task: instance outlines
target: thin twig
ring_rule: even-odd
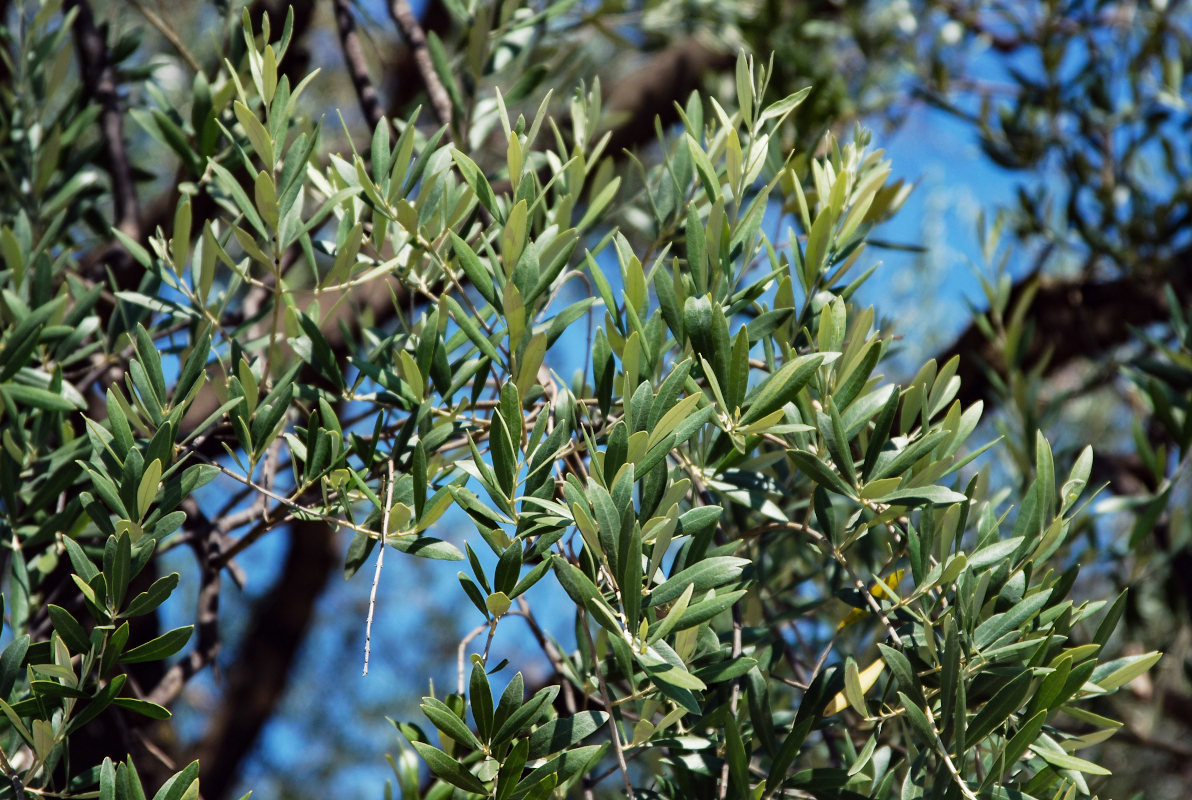
[[[304,518],[318,520],[329,524],[336,528],[344,528],[368,535],[373,538],[378,538],[378,533],[360,525],[323,513],[302,506],[294,500],[278,494],[227,468],[215,461],[203,458],[204,462],[216,467],[223,474],[258,492],[265,494],[287,509]],[[273,523],[281,524],[284,520],[280,517],[275,520],[264,520],[250,531],[233,542],[221,554],[217,563],[220,568],[224,566],[273,527]]]
[[[132,729],[132,735],[142,747],[158,761],[163,767],[171,772],[177,771],[178,767],[176,763],[165,751],[160,748],[146,732],[143,728],[138,727]]]
[[[735,660],[740,657],[742,647],[741,616],[739,606],[735,603],[732,607],[733,627],[731,656]],[[722,766],[719,784],[719,800],[726,800],[730,775],[729,765],[730,757],[727,752]],[[738,707],[740,692],[740,677],[733,679],[730,697],[730,714],[735,721]]]
[[[810,683],[810,679],[805,670],[798,653],[787,639],[782,630],[781,623],[775,619],[775,610],[768,604],[762,601],[761,608],[763,616],[772,634],[782,647],[783,653],[796,679],[794,683],[800,688],[805,689]],[[807,649],[797,625],[792,621],[790,629],[803,648]],[[781,602],[776,596],[774,602]]]
[[[519,596],[517,600],[519,607],[519,611],[509,612],[520,616],[526,620],[536,640],[559,677],[565,706],[570,714],[576,713],[577,707],[571,683],[563,669],[565,658],[559,651],[552,640],[548,638],[534,617],[530,606],[523,596]]]
[[[902,640],[885,611],[867,586],[840,551],[824,534],[811,527],[805,522],[775,522],[762,524],[749,533],[753,534],[776,530],[789,530],[804,533],[824,551],[840,564],[853,582],[854,587],[860,592],[870,609],[881,621],[895,644],[901,648]]]
[[[977,796],[969,787],[952,760],[947,748],[937,734],[935,743],[946,767],[965,800],[978,800]],[[934,732],[935,729],[935,719],[929,706],[923,709]]]
[[[564,663],[562,655],[552,641],[546,635],[533,615],[530,605],[520,594],[517,599],[519,610],[507,612],[520,617],[525,620],[539,646],[556,672],[562,675]]]
[[[438,121],[450,129],[453,120],[452,105],[449,94],[436,73],[429,51],[426,36],[408,0],[391,0],[389,4],[390,13],[395,23],[408,43]]]
[[[221,521],[220,526],[225,533],[228,533],[246,525],[256,520],[262,516],[259,509],[255,508],[255,502],[252,507],[228,514],[220,517]],[[246,490],[251,492],[251,489]]]
[[[388,463],[388,474],[386,488],[386,500],[385,507],[382,511],[382,524],[379,553],[370,593],[366,624],[366,634],[364,656],[363,677],[368,675],[371,642],[371,629],[373,623],[377,590],[383,565],[383,558],[389,529],[390,515],[393,504],[394,466],[391,458]]]
[[[487,635],[484,649],[481,658],[483,664],[487,666],[492,644],[494,640],[496,631],[500,617],[494,617],[489,625],[488,635]]]
[[[334,0],[335,17],[345,64],[357,96],[362,112],[374,130],[385,118],[378,94],[372,82],[356,30],[355,20],[352,12],[350,0]]]
[[[183,41],[176,31],[168,25],[164,19],[154,11],[143,4],[142,0],[131,0],[132,4],[146,19],[171,45],[191,70],[196,74],[203,71],[197,59],[191,54]]]
[[[267,489],[272,490],[282,452],[283,438],[279,436],[268,446],[262,467],[260,485]],[[264,519],[267,514],[267,496],[261,493],[254,502],[252,510],[255,516]]]
[[[490,624],[486,623],[476,627],[460,640],[457,650],[457,659],[458,693],[462,696],[465,692],[465,671],[467,646],[478,636],[486,630],[490,628]]]
[[[611,695],[608,690],[604,675],[597,658],[594,668],[598,682],[601,695],[609,714],[609,724],[614,752],[625,786],[627,797],[632,798],[634,793],[620,739],[620,733],[616,718],[617,713],[613,706]],[[597,653],[596,648],[585,614],[581,613],[581,624],[593,654]]]

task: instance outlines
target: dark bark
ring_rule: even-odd
[[[1049,375],[1080,359],[1094,360],[1130,340],[1133,330],[1170,318],[1163,281],[1128,276],[1106,281],[1079,279],[1044,282],[1032,299],[1025,315],[1033,330],[1017,368],[1029,370],[1046,358]],[[992,369],[1004,376],[1008,366],[997,342],[989,340],[975,324],[971,323],[950,345],[935,357],[941,365],[957,354],[961,357],[958,372],[962,384],[957,398],[966,406],[977,401],[996,402],[995,386],[986,370]],[[1171,268],[1162,272],[1183,305],[1192,300],[1192,273],[1185,268],[1182,256],[1173,259]],[[1007,314],[1030,289],[1031,278],[1019,282],[1012,288]]]
[[[1095,361],[1130,340],[1135,330],[1171,318],[1164,286],[1170,286],[1183,307],[1192,301],[1192,276],[1179,256],[1163,274],[1167,281],[1128,276],[1109,281],[1070,280],[1047,283],[1038,289],[1025,315],[1033,329],[1017,369],[1030,370],[1046,358],[1046,372],[1051,375],[1078,360]],[[989,338],[973,323],[936,360],[941,364],[959,354],[958,376],[962,379],[958,399],[966,406],[983,399],[987,404],[1000,402],[989,370],[1005,376],[1008,366],[999,344]],[[1096,457],[1093,483],[1109,483],[1111,492],[1121,496],[1150,495],[1159,488],[1136,454]],[[1167,586],[1174,610],[1179,606],[1192,617],[1192,548],[1173,549],[1165,513],[1150,533],[1155,547],[1169,559]],[[1006,313],[1015,308],[1030,288],[1029,278],[1014,285]]]
[[[659,117],[664,129],[679,119],[675,103],[683,103],[690,93],[700,88],[709,73],[730,68],[735,61],[729,50],[713,50],[693,36],[676,42],[648,58],[639,70],[611,87],[604,99],[610,111],[623,115],[624,121],[614,129],[606,151],[618,158],[626,150],[632,150],[656,138],[655,117]]]
[[[0,0],[0,26],[6,27],[11,9],[11,0]],[[0,86],[7,86],[10,82],[12,77],[7,64],[4,60],[0,59]]]
[[[73,28],[81,76],[87,94],[101,109],[99,124],[104,144],[105,166],[111,178],[114,209],[114,226],[123,233],[138,240],[142,231],[137,193],[123,135],[123,114],[118,94],[118,84],[114,67],[110,62],[104,31],[97,27],[90,4],[84,0],[70,0],[66,8],[78,10]]]
[[[410,47],[404,47],[396,53],[388,69],[389,97],[388,107],[390,116],[404,118],[424,94],[425,87],[419,76],[414,49]],[[424,33],[433,32],[442,39],[450,29],[452,20],[450,15],[443,3],[438,0],[428,0],[420,22]]]
[[[222,800],[234,789],[240,766],[251,751],[263,727],[273,715],[289,684],[288,680],[301,645],[314,618],[317,602],[340,559],[332,530],[323,522],[294,521],[289,524],[289,551],[280,577],[267,596],[257,604],[232,661],[226,667],[223,698],[194,754],[201,762],[201,783],[205,800]]]
[[[123,112],[120,101],[115,69],[110,62],[104,30],[97,26],[90,4],[84,0],[70,0],[66,8],[78,10],[73,29],[80,74],[87,97],[101,108],[98,125],[103,141],[103,165],[111,180],[113,204],[113,227],[135,240],[142,240],[145,229],[142,222],[137,191],[123,134]],[[104,280],[108,271],[112,274],[120,288],[132,289],[137,287],[144,271],[123,247],[104,247],[94,261],[84,265],[84,274],[96,281]],[[113,307],[105,301],[102,306],[109,314]]]
[[[418,74],[429,99],[434,113],[439,123],[451,127],[453,121],[452,104],[447,91],[437,75],[431,58],[425,31],[407,0],[390,0],[389,5],[390,14],[406,42]]]
[[[370,127],[374,128],[385,118],[379,96],[369,74],[368,66],[360,44],[350,0],[334,0],[335,8],[335,17],[346,69],[351,79],[362,112]]]

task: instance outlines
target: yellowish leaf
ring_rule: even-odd
[[[885,663],[880,657],[859,673],[859,682],[862,696],[866,694],[873,686],[885,668]],[[848,707],[849,702],[844,691],[840,691],[832,700],[825,709],[824,713],[825,717],[836,714]]]
[[[905,570],[899,569],[883,580],[877,581],[870,590],[871,595],[880,600],[896,587],[901,580]],[[838,624],[838,630],[842,630],[867,616],[870,612],[864,609],[854,609]]]

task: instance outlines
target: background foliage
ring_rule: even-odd
[[[429,3],[110,4],[77,2],[1,2],[0,227],[0,468],[5,610],[0,675],[4,795],[142,797],[226,797],[246,778],[268,794],[324,794],[337,776],[268,762],[286,744],[253,748],[275,715],[304,737],[333,730],[321,768],[352,762],[356,742],[394,736],[381,715],[399,716],[391,788],[404,796],[596,794],[853,797],[1184,796],[1187,786],[1189,536],[1184,475],[1189,403],[1187,105],[1188,14],[1181,3]],[[890,126],[930,105],[970,125],[987,158],[1023,177],[1018,203],[982,221],[985,298],[968,327],[931,360],[897,337],[915,308],[859,306],[856,292],[876,277],[872,230],[898,211],[907,193],[858,121]],[[434,678],[421,705],[347,680],[363,657],[368,682],[387,669]],[[326,683],[309,709],[284,700],[303,642],[313,640]],[[319,611],[319,598],[341,564],[360,607]]]

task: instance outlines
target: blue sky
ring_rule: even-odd
[[[874,249],[868,255],[884,264],[861,292],[862,303],[874,305],[879,315],[897,316],[898,333],[902,334],[908,360],[918,363],[945,345],[966,325],[970,315],[966,300],[985,306],[978,275],[991,273],[984,262],[977,232],[977,215],[982,209],[990,221],[997,208],[1012,204],[1019,176],[994,166],[980,150],[972,127],[937,109],[920,105],[910,113],[901,127],[888,134],[874,133],[874,146],[884,148],[892,165],[892,176],[916,185],[903,209],[874,236],[898,243],[922,244],[928,251],[922,254]]]

